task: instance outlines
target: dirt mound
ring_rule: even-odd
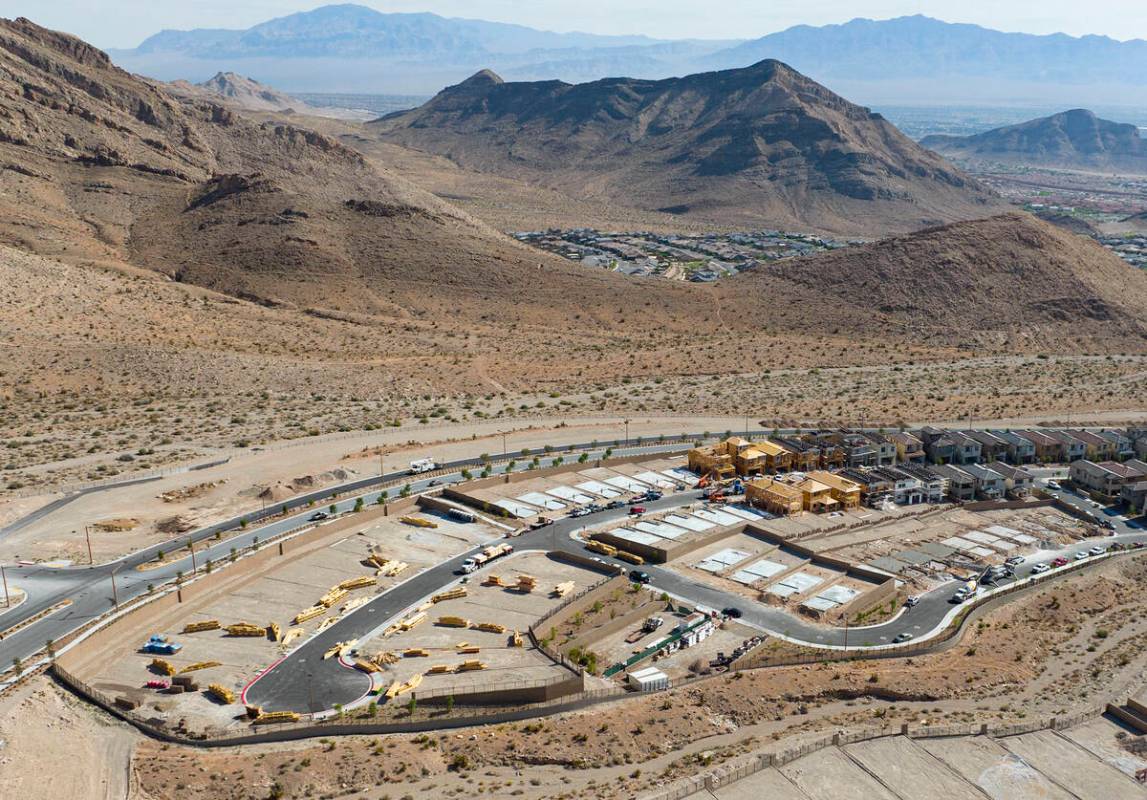
[[[443,91],[419,109],[389,115],[371,125],[377,135],[391,142],[442,155],[469,169],[535,181],[579,195],[648,210],[722,221],[869,234],[905,231],[940,222],[983,216],[992,206],[1003,207],[992,193],[933,153],[918,146],[879,115],[851,103],[778,61],[767,60],[746,68],[661,80],[607,79],[576,86],[560,82],[508,83],[487,71]]]
[[[155,524],[157,532],[168,534],[177,534],[187,532],[195,527],[195,522],[181,515],[176,515],[158,520]]]

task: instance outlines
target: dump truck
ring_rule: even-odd
[[[504,544],[492,545],[487,547],[474,556],[465,560],[457,572],[460,574],[470,574],[489,563],[497,559],[508,555],[512,553],[513,549],[512,545]]]

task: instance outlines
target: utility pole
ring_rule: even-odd
[[[380,484],[385,481],[385,470],[384,459],[385,453],[380,449],[379,453],[380,469]]]
[[[190,550],[191,556],[192,566],[192,570],[193,576],[197,570],[195,554],[194,547],[194,538],[189,538],[188,545]]]
[[[498,430],[498,433],[502,436],[503,452],[504,459],[508,454],[507,445],[507,440],[506,438],[509,431]]]
[[[625,446],[628,447],[629,443],[629,438],[628,427],[631,420],[627,418],[624,420],[625,432]]]
[[[93,554],[92,549],[90,538],[90,526],[86,525],[84,527],[85,532],[85,536],[89,558],[89,564],[90,566],[94,564]]]
[[[0,563],[0,579],[2,579],[5,596],[5,607],[10,607],[10,601],[9,592],[3,565]]]

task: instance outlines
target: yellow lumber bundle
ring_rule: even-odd
[[[215,661],[204,661],[191,664],[179,670],[179,674],[183,674],[214,667],[221,666],[221,662]]]
[[[475,671],[487,669],[485,663],[475,659],[476,660],[467,660],[463,662],[456,667],[457,672]]]
[[[337,588],[343,589],[348,591],[373,585],[376,583],[376,578],[370,575],[366,575],[345,580],[338,584]]]
[[[611,557],[617,556],[618,549],[606,543],[595,540],[591,540],[586,544],[586,548],[591,551],[594,552]]]
[[[149,665],[152,670],[169,676],[173,676],[177,674],[176,668],[171,663],[164,659],[160,658],[153,658]]]
[[[431,599],[431,603],[436,603],[454,599],[462,598],[467,596],[467,592],[466,588],[462,586],[457,587],[445,592],[433,595]]]
[[[400,686],[396,694],[401,694],[408,691],[411,691],[419,687],[423,679],[422,674],[415,674],[407,681]]]
[[[430,652],[425,649],[421,648],[410,648],[403,651],[403,656],[407,658],[416,657],[428,657]]]
[[[188,624],[184,626],[182,633],[187,634],[206,631],[217,630],[221,627],[219,620],[213,619]]]
[[[332,588],[320,598],[318,604],[327,608],[332,606],[348,594],[347,590],[337,586]]]
[[[303,610],[296,615],[293,619],[294,625],[299,625],[324,613],[328,609],[320,605],[316,605]]]
[[[403,684],[398,681],[393,681],[389,687],[385,690],[384,695],[387,699],[392,699],[396,697]]]
[[[228,636],[237,637],[262,637],[266,636],[267,632],[266,628],[249,623],[241,622],[224,627]]]
[[[449,672],[450,669],[449,665],[443,664],[434,664],[427,670],[427,674],[443,674]]]
[[[368,563],[380,569],[385,567],[391,561],[380,553],[375,552],[370,554],[367,559]]]
[[[228,704],[235,702],[235,696],[232,690],[219,684],[211,683],[207,688],[207,692],[214,696],[222,702]]]
[[[460,641],[454,646],[458,649],[466,648],[472,645],[467,641]]]
[[[353,665],[360,670],[369,674],[378,672],[380,667],[368,659],[362,658],[356,658]]]
[[[409,565],[405,562],[397,561],[390,561],[379,570],[379,573],[386,577],[392,577],[396,576],[408,568]]]
[[[516,587],[520,592],[532,592],[536,587],[537,581],[535,577],[523,574],[519,575]]]
[[[323,656],[324,661],[334,656],[341,656],[345,653],[350,651],[357,643],[358,639],[352,639],[347,641],[337,643],[326,651]]]
[[[475,626],[477,630],[500,634],[505,632],[506,628],[502,625],[495,623],[480,623]]]
[[[339,621],[340,617],[336,616],[327,619],[322,622],[316,630],[317,632],[321,632],[332,626]]]
[[[433,607],[433,604],[430,600],[419,605],[415,610],[421,612],[426,611]]]
[[[395,663],[399,660],[397,655],[389,651],[381,651],[371,656],[370,660],[377,665],[382,666]]]
[[[405,516],[400,518],[400,521],[406,524],[419,527],[428,528],[438,528],[438,523],[416,516]]]
[[[292,627],[284,635],[280,644],[285,647],[298,638],[304,633],[304,629],[300,627]]]
[[[523,638],[518,630],[514,630],[510,639],[510,643],[512,647],[519,648],[523,647]]]
[[[403,620],[399,624],[399,629],[403,631],[408,631],[425,621],[426,617],[425,612],[419,612]]]
[[[344,605],[340,607],[339,611],[343,614],[358,608],[370,601],[370,597],[361,597],[350,601]]]
[[[457,652],[460,654],[476,654],[480,652],[480,647],[476,645],[467,645],[469,644],[463,646],[461,645],[457,647]]]
[[[484,586],[504,587],[508,586],[499,576],[491,574],[487,577],[483,583]]]
[[[252,724],[256,725],[298,721],[301,717],[297,712],[289,711],[279,711],[275,712],[264,713],[253,720]]]
[[[267,636],[271,641],[276,642],[281,641],[282,635],[281,627],[276,622],[272,622],[267,625],[266,632]]]
[[[644,560],[641,556],[630,553],[626,551],[619,550],[616,555],[616,558],[639,566],[644,564]]]
[[[574,589],[575,585],[574,580],[556,584],[552,591],[552,594],[557,597],[564,597]]]
[[[464,618],[456,616],[443,616],[438,618],[436,625],[444,627],[465,628],[469,628],[470,624],[470,621]]]

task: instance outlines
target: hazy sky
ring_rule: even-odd
[[[662,38],[752,38],[802,23],[817,25],[842,22],[858,16],[878,19],[920,13],[955,22],[971,22],[998,29],[1036,33],[1105,34],[1118,39],[1147,38],[1147,3],[1142,0],[987,0],[925,0],[912,3],[900,0],[364,0],[360,3],[384,11],[431,11],[442,15],[506,21],[557,31],[577,30],[600,33],[641,33]],[[326,4],[319,0],[0,0],[0,17],[26,16],[43,25],[74,33],[101,47],[132,47],[159,29],[206,27],[241,28],[275,17]]]

